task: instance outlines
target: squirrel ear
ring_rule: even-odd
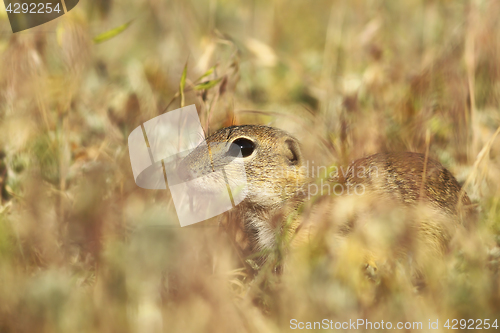
[[[302,157],[299,144],[294,140],[292,139],[287,139],[285,142],[285,157],[287,158],[290,165],[298,165],[302,163]]]

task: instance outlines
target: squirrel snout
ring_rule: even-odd
[[[193,179],[195,177],[191,171],[191,169],[182,163],[178,166],[177,170],[177,174],[181,181],[186,182]]]
[[[182,182],[185,182],[193,180],[207,174],[209,169],[202,167],[198,165],[192,165],[191,162],[187,163],[186,162],[182,162],[178,165],[177,170],[177,175]]]

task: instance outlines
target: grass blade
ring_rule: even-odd
[[[199,77],[196,81],[197,82],[201,81],[202,79],[210,75],[214,72],[216,67],[218,66],[216,65],[213,66],[206,71],[203,75]]]
[[[116,36],[121,33],[129,27],[132,22],[133,21],[130,21],[126,23],[110,30],[100,34],[93,38],[93,43],[98,44],[108,40]]]
[[[197,90],[204,90],[209,89],[213,87],[218,83],[220,82],[222,78],[218,78],[220,79],[211,80],[203,82],[194,86],[194,89]]]
[[[181,78],[179,86],[179,90],[181,98],[181,107],[184,107],[185,102],[184,91],[186,81],[187,71],[187,62],[186,62]]]

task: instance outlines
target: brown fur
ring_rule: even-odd
[[[282,130],[265,126],[245,125],[223,128],[210,136],[205,140],[210,145],[219,142],[231,142],[238,138],[244,137],[250,139],[256,143],[255,153],[244,159],[247,181],[249,189],[248,196],[231,212],[232,222],[227,227],[230,233],[241,249],[243,256],[261,251],[273,251],[278,244],[277,240],[284,231],[288,234],[312,229],[303,225],[304,220],[301,216],[292,218],[290,223],[286,226],[287,217],[292,213],[306,200],[308,184],[313,184],[305,168],[299,144],[294,137]],[[462,202],[466,213],[461,215],[458,204],[461,187],[451,173],[438,162],[432,159],[426,159],[424,154],[408,153],[383,153],[370,156],[357,160],[350,164],[345,174],[340,173],[329,180],[344,185],[360,185],[379,202],[398,202],[400,207],[411,207],[422,203],[436,211],[448,221],[455,225],[466,224],[475,219],[475,212],[467,195],[463,193]],[[206,172],[219,163],[223,162],[225,151],[215,148],[210,150],[198,148],[186,157],[181,166],[182,172],[192,176]],[[450,239],[450,232],[444,222],[435,219],[431,221],[421,222],[418,228],[420,237],[428,247],[442,253]],[[219,190],[224,183],[220,178],[201,182],[196,185],[214,191]],[[352,228],[352,221],[346,220],[339,229],[339,235],[348,234]],[[227,170],[229,179],[232,171]],[[267,256],[261,255],[261,259]]]
[[[451,173],[438,162],[428,157],[425,164],[425,154],[411,152],[403,152],[399,153],[380,153],[356,160],[348,168],[345,176],[339,173],[338,181],[342,183],[363,184],[368,190],[373,191],[381,196],[393,198],[405,205],[415,205],[421,200],[452,216],[460,217],[462,206],[466,216],[460,219],[461,223],[468,225],[475,220],[475,211],[467,194],[462,195],[461,205],[458,205],[461,187]]]

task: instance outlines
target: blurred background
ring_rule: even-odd
[[[500,124],[500,2],[493,0],[324,1],[132,0],[80,1],[76,8],[57,20],[13,35],[2,3],[0,13],[0,332],[278,332],[289,329],[292,317],[300,321],[362,319],[393,322],[440,320],[440,327],[448,319],[496,319],[500,311],[500,295],[498,269],[500,233],[500,139],[495,140]],[[348,257],[340,259],[329,252],[327,231],[315,246],[303,248],[301,259],[280,278],[266,270],[251,279],[227,234],[217,228],[223,216],[181,229],[168,191],[143,190],[134,183],[127,147],[127,135],[141,123],[182,105],[195,104],[206,134],[233,124],[264,124],[283,128],[300,139],[307,157],[318,165],[333,165],[381,151],[425,151],[451,170],[480,209],[479,226],[450,249],[444,264],[429,273],[427,288],[417,293],[396,268],[376,283],[363,278]]]

